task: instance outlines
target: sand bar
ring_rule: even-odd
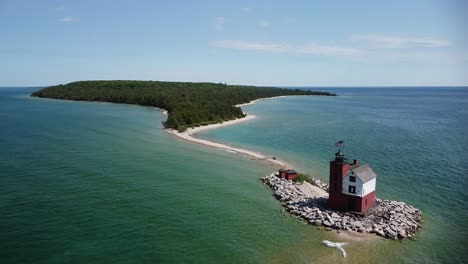
[[[278,160],[260,153],[244,149],[234,147],[224,144],[218,143],[203,139],[197,138],[195,137],[196,133],[207,130],[219,128],[251,120],[256,117],[253,115],[247,115],[246,117],[228,121],[221,123],[198,127],[190,128],[183,132],[179,132],[175,130],[171,129],[166,129],[167,132],[174,135],[189,141],[208,146],[220,149],[225,150],[232,153],[237,153],[249,156],[258,160],[266,161],[282,167],[290,167],[286,162]]]
[[[225,144],[218,143],[203,139],[197,138],[195,137],[197,133],[207,130],[219,128],[236,124],[254,119],[256,117],[253,115],[246,115],[246,117],[227,121],[220,123],[186,129],[184,132],[179,132],[176,130],[170,129],[166,129],[167,132],[183,139],[196,143],[228,151],[228,152],[241,154],[246,155],[255,159],[265,161],[278,166],[286,168],[290,168],[289,164],[283,161],[277,159],[273,157],[268,156],[261,153],[235,147],[230,146]],[[261,99],[258,99],[245,104],[237,105],[235,106],[241,106],[253,104]],[[283,96],[279,96],[277,97],[273,97],[271,98],[285,97]],[[270,99],[269,97],[264,99]]]
[[[239,107],[250,105],[252,105],[256,103],[261,100],[273,99],[277,98],[288,97],[284,95],[282,96],[278,96],[265,98],[261,98],[251,101],[250,102],[236,105],[234,106]],[[302,96],[300,95],[289,95],[292,96]]]

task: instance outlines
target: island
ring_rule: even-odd
[[[420,227],[423,219],[421,210],[402,202],[376,198],[376,175],[368,164],[361,164],[356,158],[350,163],[343,153],[344,140],[335,145],[341,147],[330,162],[329,183],[324,183],[305,174],[301,174],[291,169],[281,169],[276,173],[272,173],[259,179],[274,191],[274,195],[281,203],[284,208],[291,214],[314,225],[323,226],[328,230],[333,230],[366,233],[372,233],[385,238],[398,239],[413,238]],[[323,242],[333,247],[338,245]]]
[[[232,85],[217,83],[169,82],[151,81],[80,81],[66,84],[47,87],[33,93],[34,97],[83,101],[93,101],[132,104],[161,108],[169,117],[162,123],[168,132],[189,141],[248,156],[252,159],[266,161],[272,165],[281,167],[278,173],[272,173],[261,178],[262,182],[274,191],[274,196],[279,200],[286,211],[311,224],[325,227],[329,230],[347,231],[365,233],[373,233],[379,236],[392,239],[412,238],[421,226],[422,214],[420,210],[402,202],[375,198],[375,174],[367,164],[361,165],[356,159],[350,164],[342,151],[344,141],[338,141],[334,147],[341,147],[330,164],[330,177],[329,184],[324,184],[317,180],[292,170],[290,165],[275,157],[194,137],[200,131],[225,126],[252,119],[253,115],[246,115],[240,107],[264,99],[285,96],[312,95],[327,96],[336,96],[332,93],[285,88]],[[326,245],[339,248],[340,244],[327,241]],[[337,188],[337,186],[347,186],[348,189]],[[349,187],[346,181],[353,182]]]
[[[93,101],[132,104],[162,108],[166,110],[168,114],[167,120],[163,122],[164,127],[176,130],[180,132],[190,128],[220,123],[225,121],[238,119],[246,116],[239,106],[258,99],[292,95],[307,95],[336,96],[332,93],[295,89],[289,89],[274,87],[268,87],[233,85],[229,85],[221,83],[144,81],[118,80],[114,81],[81,81],[47,87],[31,94],[35,97],[81,101]]]

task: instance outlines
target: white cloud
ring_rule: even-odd
[[[267,28],[265,27],[270,27],[271,25],[271,23],[269,21],[265,20],[260,20],[258,23],[259,26],[262,27]]]
[[[392,36],[374,35],[356,35],[351,37],[351,40],[357,42],[365,42],[369,47],[374,49],[385,48],[422,48],[434,48],[445,47],[450,46],[450,42],[446,40],[435,39],[417,38],[405,38]]]
[[[268,43],[252,42],[237,40],[220,40],[212,42],[212,46],[229,49],[248,51],[258,51],[276,53],[295,53],[300,54],[323,55],[335,55],[354,56],[358,55],[362,52],[353,48],[340,47],[334,46],[327,46],[314,44],[295,46],[295,45],[272,43]]]
[[[244,12],[248,13],[252,11],[253,11],[253,9],[249,7],[243,7],[241,10]]]
[[[301,47],[296,51],[299,53],[307,54],[324,55],[346,55],[353,56],[358,55],[362,52],[359,50],[354,48],[342,47],[332,46],[328,46],[313,44],[309,44],[311,45],[306,45]]]
[[[218,30],[223,30],[223,29],[225,22],[225,17],[220,16],[215,18],[215,28]]]
[[[80,22],[80,19],[75,17],[65,17],[63,18],[62,18],[58,20],[59,22],[68,23],[75,23]]]
[[[277,52],[286,52],[290,49],[287,46],[279,44],[267,43],[262,43],[250,42],[238,40],[221,40],[212,42],[212,46],[219,47],[229,49],[252,51]]]

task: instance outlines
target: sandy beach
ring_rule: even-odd
[[[197,133],[211,129],[215,129],[237,124],[241,122],[246,122],[257,118],[253,115],[246,114],[246,117],[233,120],[226,121],[222,123],[214,124],[192,128],[189,128],[183,132],[178,132],[177,130],[169,129],[164,130],[171,134],[186,140],[189,141],[200,144],[228,151],[228,152],[246,155],[256,160],[265,161],[273,165],[279,166],[285,168],[290,168],[289,164],[285,162],[258,152],[253,151],[230,146],[225,144],[218,143],[207,140],[202,139],[195,137]],[[245,104],[237,105],[238,107],[252,104],[264,99],[258,99]],[[271,98],[285,97],[283,96],[279,96],[277,97],[273,97]],[[272,99],[270,98],[263,98],[266,99]]]
[[[285,96],[276,96],[274,97],[262,98],[251,101],[247,103],[235,105],[236,107],[240,107],[250,105],[252,105],[256,103],[261,100],[265,100],[278,98],[287,97]],[[295,95],[290,95],[293,96]]]
[[[307,196],[307,197],[317,199],[321,198],[325,198],[328,199],[328,195],[329,195],[326,191],[318,187],[313,185],[306,181],[305,181],[301,184],[296,186]]]
[[[234,147],[224,144],[214,142],[207,140],[196,138],[195,135],[199,132],[211,129],[214,129],[232,125],[242,122],[248,121],[253,119],[256,117],[253,115],[247,115],[246,117],[238,119],[228,121],[221,123],[198,127],[190,128],[183,132],[179,132],[175,130],[171,129],[166,129],[167,132],[174,135],[189,141],[200,144],[228,151],[228,152],[241,154],[246,155],[257,160],[266,161],[274,165],[282,167],[289,167],[289,165],[285,162],[263,154],[261,153],[239,148]]]

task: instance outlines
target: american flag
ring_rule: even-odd
[[[343,147],[344,146],[344,142],[342,139],[341,141],[337,141],[335,144],[335,147]]]

